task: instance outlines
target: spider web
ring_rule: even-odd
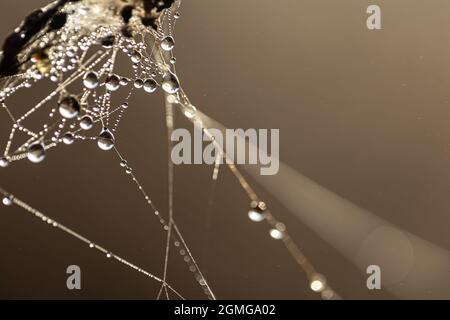
[[[177,109],[208,136],[219,150],[213,172],[213,182],[218,180],[221,163],[225,162],[252,203],[249,216],[253,221],[265,221],[271,227],[270,236],[281,241],[307,276],[312,290],[318,292],[325,299],[340,298],[326,282],[325,278],[318,273],[289,235],[284,224],[276,219],[228,157],[222,146],[215,142],[201,113],[189,100],[181,85],[175,69],[174,44],[173,34],[181,1],[176,1],[167,9],[147,11],[143,1],[118,2],[114,0],[83,0],[79,1],[66,1],[55,11],[68,16],[64,26],[57,30],[43,29],[36,33],[17,55],[20,65],[17,73],[3,77],[0,94],[1,104],[12,124],[0,163],[3,168],[17,161],[41,162],[51,155],[52,149],[79,141],[97,144],[101,152],[108,151],[114,154],[161,227],[165,235],[165,251],[162,276],[140,267],[52,218],[1,187],[4,205],[15,205],[52,227],[60,230],[86,244],[89,248],[97,250],[108,259],[115,260],[159,283],[160,287],[155,299],[185,299],[182,293],[168,281],[169,257],[173,252],[176,247],[208,299],[217,299],[195,259],[174,217],[174,168],[170,156],[172,146],[171,135],[175,127],[174,113]],[[130,98],[138,92],[154,93],[157,89],[165,93],[165,103],[168,150],[168,213],[163,215],[151,198],[116,142],[119,126],[130,105]],[[25,90],[48,80],[54,83],[54,89],[41,100],[20,114],[16,106],[12,106],[15,95],[25,94]],[[134,6],[128,20],[123,18],[126,4]],[[44,8],[43,12],[49,12],[59,1]],[[155,21],[149,26],[144,23],[149,16]],[[128,68],[122,68],[121,59],[128,62]]]

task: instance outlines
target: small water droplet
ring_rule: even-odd
[[[163,39],[162,38],[161,44],[161,48],[165,51],[170,51],[174,48],[175,44],[173,37],[169,36],[168,36]]]
[[[84,77],[83,83],[86,88],[89,89],[94,89],[99,85],[99,81],[98,76],[96,72],[91,71],[87,73],[86,73]]]
[[[74,142],[74,136],[73,134],[69,132],[64,135],[62,139],[64,144],[69,145],[73,144]]]
[[[45,158],[45,149],[42,143],[37,143],[32,145],[28,148],[27,155],[28,159],[33,163],[38,163],[42,162]]]
[[[134,82],[134,87],[138,89],[141,89],[144,85],[144,81],[141,79],[136,79]]]
[[[166,93],[171,94],[177,93],[179,91],[180,87],[179,81],[176,75],[171,72],[168,72],[164,77],[163,79],[162,86],[163,89]]]
[[[5,196],[2,200],[3,205],[7,206],[11,206],[13,203],[12,197],[10,196]]]
[[[141,52],[140,54],[138,51],[134,51],[131,55],[131,61],[136,64],[140,62],[142,58]]]
[[[279,240],[283,238],[284,234],[280,230],[276,229],[271,229],[270,232],[270,236],[274,239]]]
[[[59,111],[60,113],[64,118],[71,119],[76,117],[80,111],[80,106],[78,101],[75,97],[71,96],[67,96],[60,101],[59,106]]]
[[[90,115],[85,115],[80,121],[80,127],[84,130],[90,130],[93,126],[93,120]]]
[[[144,89],[147,93],[151,93],[155,92],[157,88],[157,84],[155,80],[151,79],[146,79],[144,83]]]
[[[106,127],[100,134],[97,141],[98,147],[102,150],[106,151],[111,150],[114,146],[114,136]]]
[[[4,168],[9,166],[10,162],[6,157],[2,157],[1,159],[0,157],[0,167],[3,167]]]

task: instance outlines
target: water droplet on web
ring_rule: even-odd
[[[174,38],[170,36],[166,36],[161,42],[161,48],[165,51],[170,51],[174,48],[175,44]]]
[[[80,120],[80,127],[84,130],[90,130],[93,126],[93,120],[91,116],[87,115]]]
[[[97,141],[98,147],[102,150],[106,151],[111,150],[114,146],[114,135],[108,130],[110,129],[105,128],[100,134]]]
[[[147,79],[144,83],[144,89],[147,93],[151,93],[155,92],[157,88],[157,84],[155,80],[151,79]]]
[[[87,73],[86,74],[84,77],[83,83],[86,88],[89,89],[94,89],[98,86],[99,82],[98,76],[96,72],[91,71]]]
[[[65,118],[70,119],[75,118],[78,114],[80,110],[80,106],[78,101],[75,97],[71,96],[68,96],[61,100],[59,104],[59,111],[61,115]]]
[[[2,200],[3,205],[7,206],[11,206],[13,203],[12,197],[10,196],[5,196]]]
[[[177,93],[179,91],[180,87],[179,81],[176,75],[171,72],[168,72],[164,77],[163,79],[162,86],[163,89],[166,93],[171,94]]]
[[[63,137],[62,139],[64,144],[69,145],[70,145],[74,143],[74,135],[71,133],[66,133]]]
[[[260,222],[264,220],[264,215],[260,212],[261,211],[256,209],[252,209],[248,212],[248,216],[250,219],[251,220],[255,222]]]
[[[105,86],[107,90],[112,91],[116,91],[119,89],[120,85],[120,80],[118,76],[114,75],[109,75],[111,76],[108,76],[105,82]]]
[[[32,145],[28,148],[27,154],[27,158],[33,163],[38,163],[42,162],[45,158],[45,149],[42,143],[37,143]]]
[[[0,157],[0,167],[4,167],[2,168],[8,167],[10,163],[8,159],[6,157],[2,157],[1,159]]]
[[[134,82],[134,87],[138,89],[141,89],[144,85],[144,81],[141,79],[136,79]]]
[[[131,61],[134,63],[139,63],[141,61],[142,57],[142,56],[139,52],[135,51],[131,54]]]

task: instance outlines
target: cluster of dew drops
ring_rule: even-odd
[[[31,163],[39,163],[44,160],[48,149],[62,143],[70,146],[76,139],[85,140],[95,140],[99,148],[106,151],[114,148],[115,142],[114,133],[125,110],[129,105],[128,100],[134,90],[142,90],[149,94],[154,93],[160,86],[166,94],[175,95],[180,91],[180,84],[178,78],[170,66],[175,64],[176,60],[172,53],[175,46],[174,38],[160,31],[148,33],[153,39],[151,46],[143,39],[139,42],[133,37],[126,37],[113,28],[103,26],[89,35],[78,36],[77,30],[65,30],[60,36],[57,44],[48,49],[49,38],[43,37],[37,46],[41,50],[36,50],[31,56],[31,65],[22,75],[21,80],[5,87],[0,92],[0,101],[3,107],[7,108],[6,99],[23,88],[30,88],[37,82],[46,78],[57,84],[59,98],[56,107],[50,111],[49,118],[60,118],[52,124],[43,124],[43,130],[33,136],[16,151],[12,153],[5,151],[4,156],[0,158],[0,167],[7,167],[16,156],[24,153]],[[113,71],[117,55],[122,52],[130,59],[134,75],[130,77],[117,74]],[[26,116],[16,120],[12,129],[27,132],[31,132],[20,123],[42,106],[38,105],[27,111]],[[128,95],[123,102],[115,107],[112,106],[112,94],[128,88]],[[82,94],[71,94],[66,87],[73,84],[77,80],[82,81]],[[98,123],[102,125],[100,133],[94,136],[84,135]],[[89,57],[90,50],[97,46],[104,55]],[[42,104],[47,103],[56,95],[55,91],[44,99]],[[176,11],[171,18],[178,19],[181,15]],[[117,115],[115,123],[110,123],[110,117]],[[51,139],[45,137],[54,129]],[[154,58],[155,52],[159,52],[159,59]],[[64,74],[74,72],[65,79]],[[13,137],[11,133],[9,146]]]

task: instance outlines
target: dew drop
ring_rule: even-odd
[[[11,206],[13,203],[12,197],[10,196],[5,196],[2,200],[3,205],[7,206]]]
[[[27,155],[28,159],[33,163],[39,163],[43,161],[45,157],[45,149],[42,143],[37,143],[32,145],[28,148]]]
[[[264,216],[262,212],[260,210],[256,209],[252,209],[248,212],[248,216],[250,219],[251,220],[255,222],[260,222],[264,220]]]
[[[63,137],[62,139],[64,144],[69,145],[70,145],[74,143],[74,135],[71,133],[66,133]]]
[[[161,48],[165,51],[170,51],[174,48],[175,44],[174,38],[170,36],[166,36],[161,42]]]
[[[131,55],[131,61],[136,64],[139,63],[142,59],[142,55],[138,51],[134,51]]]
[[[110,48],[114,45],[115,39],[116,38],[112,35],[109,35],[105,37],[101,40],[101,45],[105,48]]]
[[[4,168],[9,166],[10,162],[6,157],[2,157],[1,159],[0,157],[0,167],[3,167]]]
[[[275,229],[271,229],[270,232],[270,236],[274,239],[279,240],[283,238],[283,232],[279,231],[281,230]]]
[[[114,146],[114,135],[106,128],[104,128],[102,132],[100,134],[97,141],[98,147],[102,150],[106,151],[111,150]]]
[[[80,121],[80,127],[84,130],[90,130],[93,126],[93,120],[90,115],[85,115]]]
[[[141,89],[144,85],[144,81],[141,79],[136,79],[134,82],[134,87],[138,89]]]
[[[120,79],[120,85],[123,86],[127,86],[129,82],[129,80],[127,78],[123,77]]]
[[[144,83],[144,89],[147,93],[151,93],[155,92],[157,88],[157,84],[155,80],[151,79],[146,79]]]
[[[89,89],[94,89],[99,85],[99,81],[98,76],[96,72],[91,71],[87,73],[86,74],[84,77],[83,83],[86,88]]]
[[[163,89],[166,93],[171,94],[177,93],[179,91],[180,87],[179,81],[176,75],[171,72],[168,72],[164,77],[163,79],[162,86]]]
[[[120,85],[120,80],[118,76],[114,75],[109,75],[111,76],[108,76],[105,82],[106,89],[110,91],[116,91],[119,89]]]
[[[75,97],[71,96],[67,96],[60,101],[59,106],[59,111],[60,113],[64,118],[71,119],[76,117],[80,111],[80,106],[78,101]]]

